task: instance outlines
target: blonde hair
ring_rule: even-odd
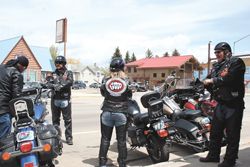
[[[116,72],[110,72],[111,79],[112,78],[120,78],[125,79],[127,77],[124,71],[120,71]]]

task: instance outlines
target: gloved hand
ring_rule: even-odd
[[[213,83],[213,79],[206,79],[203,81],[204,85],[208,85]]]
[[[61,90],[62,86],[63,85],[57,84],[54,85],[54,90],[58,92]]]

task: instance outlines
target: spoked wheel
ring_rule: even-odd
[[[147,145],[146,148],[150,158],[154,163],[164,162],[169,160],[169,155],[170,145],[165,142],[164,143],[164,144],[158,140],[157,139],[157,138],[153,136],[151,137],[150,137]],[[163,144],[160,144],[161,143]]]

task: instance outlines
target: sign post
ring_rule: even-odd
[[[65,18],[63,19],[57,20],[56,23],[56,43],[63,43],[64,41],[64,56],[66,59],[66,50],[67,34],[67,18]]]

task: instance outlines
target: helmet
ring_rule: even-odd
[[[111,60],[110,67],[110,71],[113,72],[124,71],[124,68],[125,64],[122,58],[114,58]]]
[[[232,53],[232,52],[231,48],[229,44],[225,42],[221,42],[219,43],[215,46],[214,50],[223,50],[223,51],[227,50],[227,51]]]
[[[54,63],[57,64],[61,64],[66,65],[67,61],[66,63],[66,58],[63,56],[57,56]]]

